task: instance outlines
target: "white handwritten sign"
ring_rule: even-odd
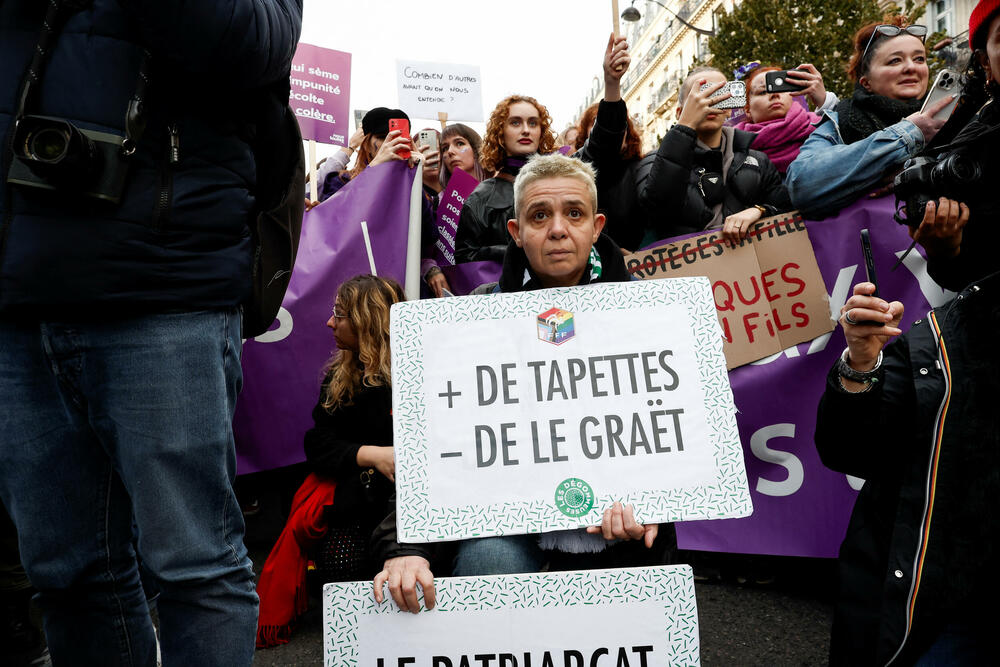
[[[751,507],[715,305],[707,278],[624,283],[402,303],[392,308],[393,379],[399,537],[403,543],[461,539],[477,536],[532,533],[599,524],[603,510],[616,500],[634,504],[637,518],[645,523],[749,515]]]
[[[399,60],[397,64],[397,76],[400,107],[414,118],[437,118],[438,112],[447,112],[450,120],[478,122],[483,121],[480,68],[476,65],[463,65],[443,63],[431,63]]]

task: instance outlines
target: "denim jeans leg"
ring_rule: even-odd
[[[254,590],[252,566],[243,542],[244,522],[232,486],[236,470],[232,417],[241,383],[239,313],[234,310],[154,315],[96,327],[90,342],[96,361],[84,372],[91,392],[90,421],[99,438],[111,451],[130,496],[138,532],[138,551],[144,569],[152,578],[157,590],[163,659],[166,664],[250,666],[254,654],[258,598]]]
[[[75,332],[66,331],[60,349],[54,352],[40,325],[0,322],[0,467],[0,495],[18,530],[21,560],[39,594],[49,648],[55,664],[155,665],[155,641],[133,551],[132,517],[129,500],[108,455],[87,424],[86,403],[80,390],[81,353],[73,347],[78,341]]]
[[[545,555],[538,545],[538,535],[512,535],[514,536],[491,537],[467,540],[459,542],[454,560],[453,576],[474,576],[538,572],[545,561]]]

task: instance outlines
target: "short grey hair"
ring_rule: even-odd
[[[548,178],[568,177],[578,179],[586,185],[590,195],[593,213],[597,213],[596,171],[592,165],[577,158],[569,157],[557,152],[545,155],[537,155],[529,159],[525,166],[521,168],[514,182],[514,212],[515,218],[519,218],[524,191],[527,186],[536,181]]]

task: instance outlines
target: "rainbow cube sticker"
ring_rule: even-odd
[[[574,328],[573,313],[557,308],[553,308],[538,315],[537,320],[537,328],[539,340],[559,345],[575,336]]]

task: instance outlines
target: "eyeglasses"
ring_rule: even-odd
[[[345,319],[347,318],[347,315],[339,311],[339,307],[335,306],[333,313],[333,317],[338,320]]]
[[[880,24],[875,27],[862,53],[861,62],[864,62],[868,51],[875,38],[876,35],[882,35],[889,38],[897,36],[903,32],[905,32],[924,41],[928,31],[927,26],[921,25],[911,25],[904,28],[899,26],[884,24]]]

